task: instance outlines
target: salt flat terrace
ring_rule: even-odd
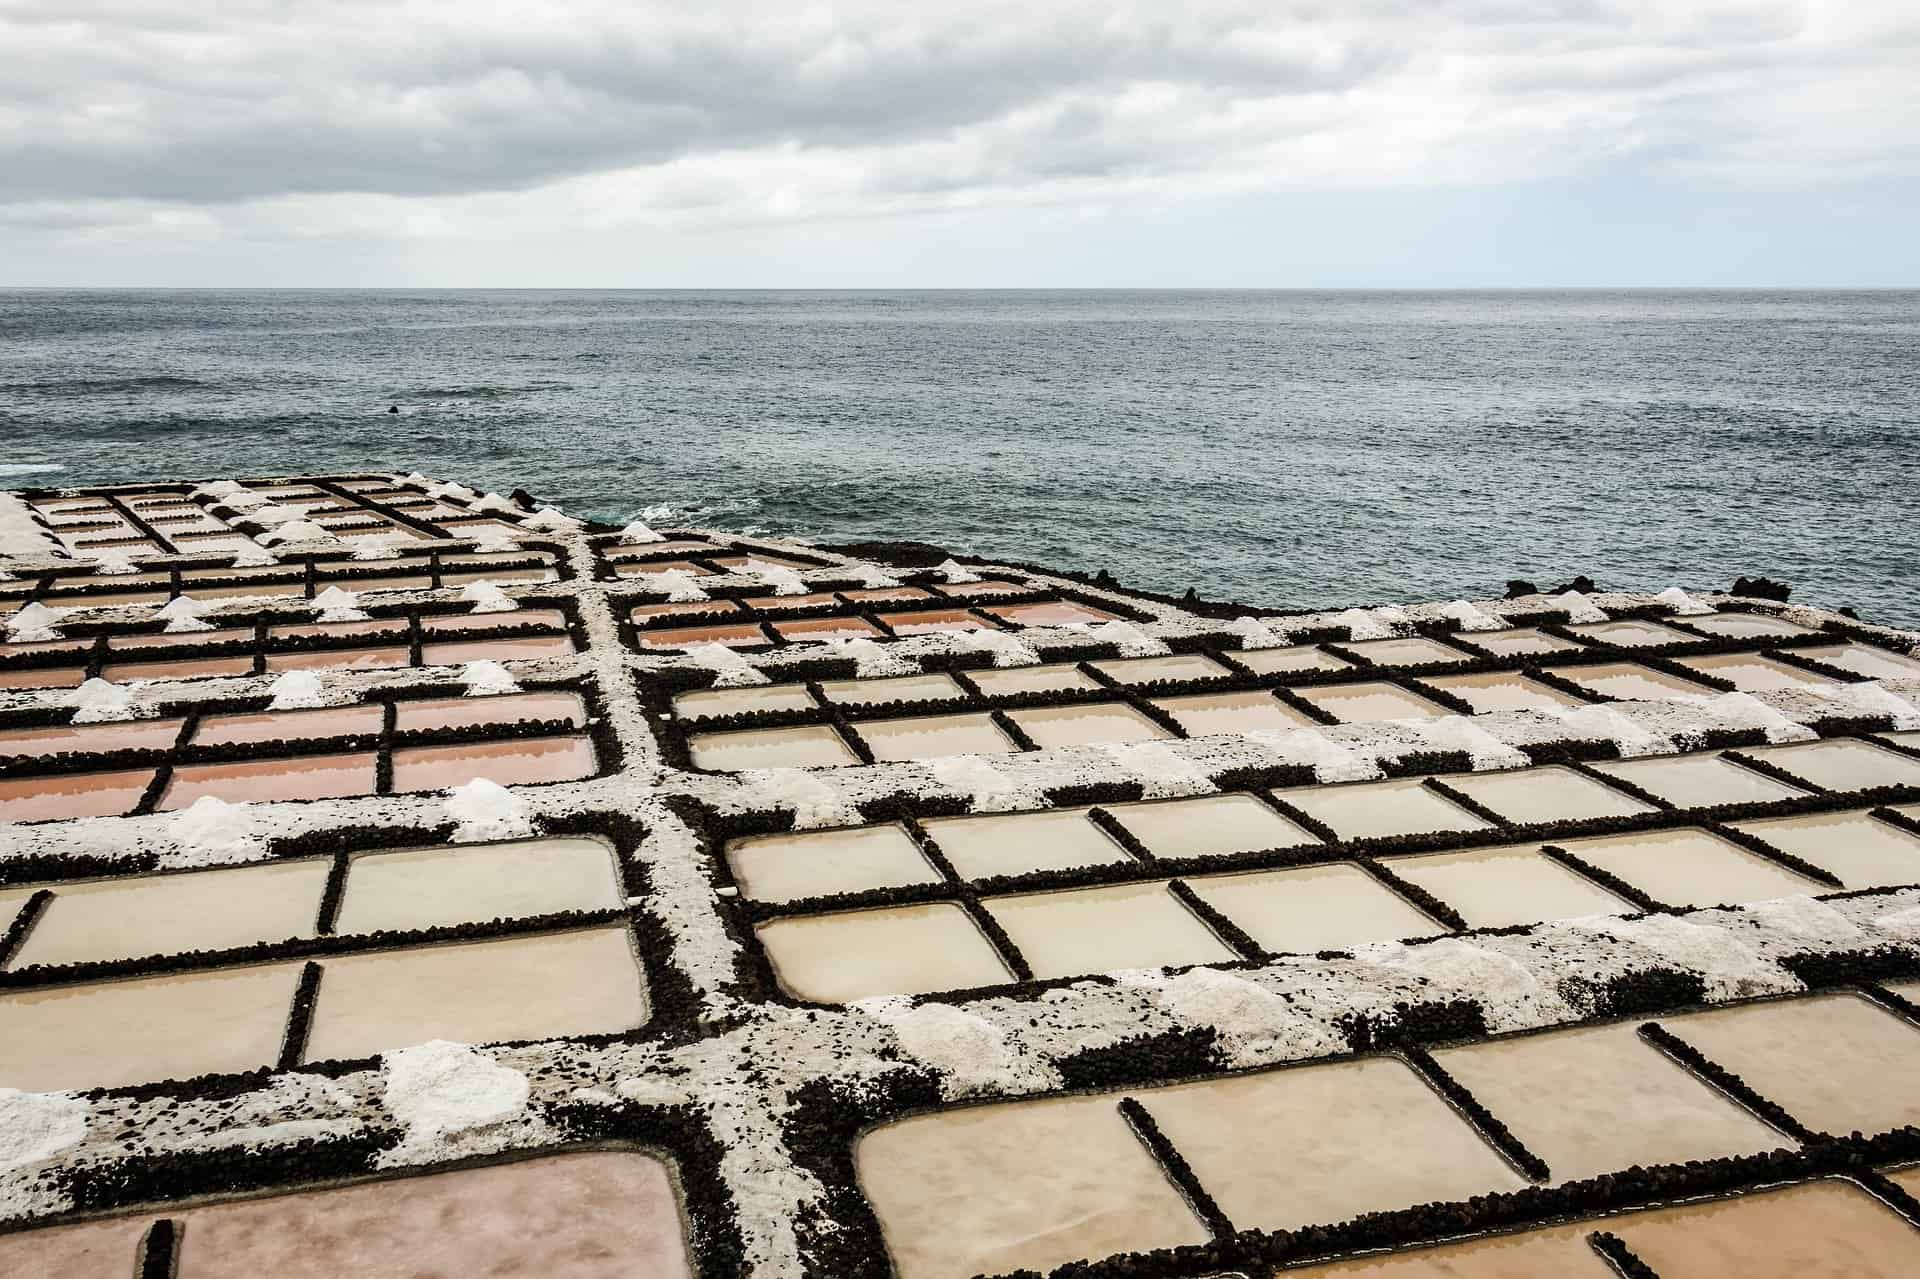
[[[419,475],[353,474],[0,494],[0,1273],[102,1276],[491,1272],[599,1276],[1272,1276],[1914,1274],[1920,1261],[1920,637],[1825,609],[1676,587],[1290,612],[1166,598],[1038,568],[878,546],[865,555],[710,530],[606,525]]]

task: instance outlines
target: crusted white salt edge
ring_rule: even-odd
[[[1281,996],[1242,975],[1217,969],[1195,968],[1175,976],[1160,972],[1130,973],[1121,981],[1148,992],[1157,1004],[1179,1022],[1216,1031],[1216,1045],[1231,1068],[1273,1060],[1277,1055],[1284,1059],[1306,1058],[1343,1052],[1348,1044],[1335,1028],[1302,1013]]]
[[[1371,944],[1354,948],[1355,961],[1409,972],[1441,989],[1443,997],[1479,999],[1492,1015],[1487,1028],[1496,1032],[1563,1018],[1569,1010],[1562,999],[1542,985],[1532,972],[1511,956],[1462,939],[1447,937],[1412,947],[1396,941]]]
[[[495,492],[490,492],[473,499],[468,504],[470,512],[508,514],[517,518],[527,513],[521,507],[509,499]]]
[[[1695,615],[1710,614],[1716,612],[1714,607],[1694,597],[1677,585],[1667,588],[1656,595],[1655,599],[1665,605],[1677,615]]]
[[[630,580],[650,591],[664,591],[668,602],[694,602],[707,600],[709,596],[694,576],[682,569],[669,569],[664,571],[638,574]]]
[[[1469,717],[1456,715],[1429,719],[1403,721],[1438,752],[1465,751],[1475,770],[1484,770],[1527,767],[1531,762],[1530,757],[1516,748],[1499,740]]]
[[[1742,998],[1800,988],[1800,983],[1776,965],[1769,962],[1726,927],[1712,921],[1712,914],[1703,914],[1700,922],[1669,915],[1650,915],[1635,920],[1599,915],[1560,921],[1567,929],[1617,937],[1656,955],[1664,963],[1702,976],[1713,999]]]
[[[1003,812],[1046,807],[1045,789],[1032,782],[1019,782],[993,767],[984,757],[977,755],[960,755],[940,758],[931,762],[930,771],[933,780],[947,791],[968,798],[972,811],[978,813]]]
[[[403,1145],[421,1147],[467,1130],[500,1124],[521,1117],[532,1093],[527,1076],[466,1045],[436,1040],[382,1055],[381,1066],[385,1107],[404,1128]]]
[[[1837,948],[1856,943],[1865,935],[1860,926],[1827,903],[1804,895],[1742,904],[1737,916],[1730,918],[1728,926],[1734,928],[1743,920],[1750,928],[1814,940]]]
[[[1577,708],[1543,712],[1559,721],[1573,736],[1612,739],[1623,756],[1634,756],[1673,753],[1677,748],[1672,740],[1649,731],[1619,708],[1620,704],[1593,704]]]
[[[742,783],[739,798],[747,810],[790,810],[795,814],[795,827],[805,829],[858,824],[862,821],[857,805],[820,773],[795,768],[748,769],[737,775]]]
[[[1884,915],[1874,921],[1874,926],[1883,931],[1902,937],[1920,939],[1920,905],[1916,905]]]
[[[336,585],[318,593],[309,603],[309,608],[316,613],[322,622],[338,622],[366,620],[368,615],[358,608],[358,599],[356,595]]]
[[[1816,740],[1819,735],[1810,728],[1795,722],[1776,708],[1761,701],[1750,693],[1730,692],[1698,699],[1703,709],[1723,726],[1732,729],[1756,729],[1762,731],[1771,743],[1786,743]]]
[[[919,673],[919,667],[894,651],[870,639],[859,637],[838,637],[825,640],[820,654],[829,658],[852,659],[856,666],[856,676],[861,679]]]
[[[481,580],[469,584],[460,592],[460,599],[473,605],[472,613],[481,614],[515,611],[520,608],[519,602],[506,594],[500,586],[490,581]]]
[[[1846,714],[1870,716],[1886,716],[1892,719],[1894,728],[1900,731],[1920,729],[1920,707],[1893,692],[1881,680],[1853,684],[1816,686],[1806,690],[1816,697],[1842,708]],[[1916,681],[1903,681],[1911,686]]]
[[[1385,775],[1378,761],[1332,738],[1318,729],[1303,728],[1285,732],[1258,731],[1244,735],[1248,740],[1261,748],[1278,763],[1309,766],[1318,782],[1329,783],[1378,779]]]
[[[251,513],[250,518],[255,522],[270,526],[290,524],[303,521],[305,516],[312,510],[311,506],[296,504],[285,504],[269,501]]]
[[[1135,743],[1108,743],[1097,745],[1094,749],[1112,759],[1128,777],[1139,782],[1146,798],[1174,797],[1208,793],[1217,790],[1207,773],[1159,740]]]
[[[752,686],[770,683],[770,678],[729,648],[716,643],[703,643],[691,646],[685,650],[685,656],[695,664],[718,673],[713,687],[723,688]]]
[[[443,806],[445,814],[457,824],[453,839],[457,842],[477,842],[518,838],[531,835],[534,830],[531,811],[525,800],[495,781],[477,776],[465,784],[452,788]]]
[[[87,1136],[90,1105],[85,1099],[66,1093],[32,1093],[10,1088],[0,1088],[0,1173],[42,1162],[80,1143]]]
[[[950,584],[961,584],[976,583],[982,580],[981,575],[960,564],[951,557],[936,566],[935,571],[941,574],[944,581]]]
[[[192,804],[170,815],[168,824],[179,853],[169,861],[172,866],[235,864],[256,860],[266,852],[266,842],[253,806],[245,803],[231,803],[210,795],[202,795]]]
[[[460,669],[459,682],[466,687],[466,695],[477,696],[505,694],[519,691],[520,686],[505,666],[495,661],[483,660],[468,663]]]
[[[249,545],[238,549],[235,553],[232,562],[234,567],[262,567],[279,563],[278,558],[269,549],[256,545]]]
[[[96,574],[110,576],[136,574],[140,569],[124,551],[99,551],[83,553],[93,562],[93,570]]]
[[[930,1003],[916,1006],[910,997],[887,997],[854,1002],[852,1008],[892,1030],[902,1052],[910,1058],[942,1072],[944,1093],[950,1099],[1017,1089],[1028,1090],[1059,1085],[1058,1072],[1024,1054],[1001,1027],[950,1005]]]
[[[270,686],[270,709],[278,710],[314,708],[326,705],[325,684],[317,672],[305,670],[287,671],[275,678]]]
[[[228,479],[209,481],[198,485],[189,491],[189,498],[225,499],[244,490],[245,486],[236,481]]]
[[[392,558],[395,550],[401,543],[402,539],[393,534],[376,534],[352,539],[352,549],[349,557],[356,561],[374,561]]]
[[[222,508],[237,513],[249,513],[265,508],[273,508],[278,506],[273,499],[262,493],[252,490],[243,488],[226,495],[214,504],[216,509]]]
[[[788,596],[806,594],[809,589],[805,580],[795,570],[775,565],[763,565],[752,570],[751,575],[772,589],[776,596]]]
[[[132,689],[97,676],[86,680],[68,696],[67,704],[75,708],[72,723],[114,722],[132,719],[135,715]]]
[[[520,545],[517,539],[503,530],[493,530],[485,533],[476,541],[474,550],[481,553],[508,553],[518,550]]]
[[[899,579],[879,566],[868,561],[850,561],[835,570],[837,576],[851,577],[862,589],[882,589],[901,586]]]
[[[430,498],[439,499],[450,497],[463,502],[469,501],[476,497],[475,490],[454,482],[445,482],[431,485],[425,489],[425,495]]]
[[[1443,616],[1459,622],[1462,630],[1475,632],[1506,629],[1505,620],[1492,616],[1467,600],[1455,600],[1439,606],[1438,612]]]

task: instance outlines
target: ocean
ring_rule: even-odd
[[[1723,589],[1739,574],[1773,576],[1803,598],[1906,624],[1920,623],[1920,566],[1912,508],[1920,477],[1920,292],[1696,291],[1386,292],[1021,291],[991,292],[84,291],[0,290],[0,488],[339,470],[413,470],[504,491],[517,485],[577,513],[835,540],[902,539],[1116,575],[1129,585],[1300,608],[1499,594],[1512,576],[1550,586],[1581,573],[1608,587]]]

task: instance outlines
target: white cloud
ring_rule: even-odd
[[[836,0],[796,7],[732,0],[650,5],[572,0],[537,6],[428,2],[0,0],[0,224],[52,245],[356,239],[392,243],[451,237],[497,243],[601,232],[748,227],[998,208],[1094,208],[1234,192],[1531,181],[1621,170],[1711,184],[1792,187],[1920,171],[1920,18],[1901,0],[1452,0],[1448,3],[1224,0],[983,0],[967,5]]]

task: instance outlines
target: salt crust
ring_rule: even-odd
[[[356,561],[374,561],[392,558],[400,540],[396,534],[378,534],[353,539],[354,545],[349,557]]]
[[[529,1108],[564,1100],[696,1106],[723,1145],[720,1174],[735,1199],[746,1252],[742,1273],[765,1279],[801,1269],[794,1221],[822,1196],[818,1182],[795,1166],[779,1123],[800,1084],[829,1077],[855,1090],[896,1069],[909,1049],[897,1029],[863,1011],[805,1010],[744,1002],[730,992],[741,950],[717,917],[700,841],[663,800],[673,791],[730,809],[763,808],[765,777],[672,774],[663,789],[659,748],[627,683],[632,671],[701,663],[697,658],[623,653],[614,608],[647,593],[631,580],[593,582],[594,555],[584,536],[562,534],[575,579],[550,588],[576,599],[589,646],[577,656],[526,664],[544,676],[594,678],[629,765],[616,776],[509,793],[543,818],[608,808],[634,815],[648,830],[636,854],[651,883],[647,903],[667,929],[669,953],[649,960],[675,967],[693,983],[703,1020],[724,1025],[718,1034],[670,1049],[642,1041],[589,1048],[561,1041],[475,1055],[527,1080],[529,1103],[503,1117],[390,1152],[389,1159],[425,1166],[474,1153],[539,1148],[554,1139]],[[1819,903],[1793,899],[1748,910],[1705,910],[1656,922],[1607,919],[1539,924],[1521,934],[1448,941],[1480,953],[1401,961],[1426,947],[1374,948],[1351,959],[1286,956],[1254,970],[1130,974],[1051,989],[1032,999],[986,998],[945,1006],[1000,1032],[1006,1056],[1031,1068],[979,1080],[980,1095],[1014,1097],[1057,1086],[1056,1063],[1089,1048],[1211,1024],[1234,1066],[1268,1066],[1344,1052],[1343,1019],[1392,1019],[1396,1005],[1455,996],[1448,982],[1465,982],[1497,1029],[1545,1028],[1584,1014],[1555,995],[1659,964],[1701,973],[1715,1001],[1738,991],[1790,992],[1800,987],[1775,961],[1790,954],[1859,947],[1844,931],[1920,939],[1920,892],[1908,890]],[[331,1082],[328,1097],[292,1091],[284,1076],[229,1100],[101,1097],[85,1136],[56,1155],[55,1167],[121,1158],[125,1130],[143,1154],[289,1140],[303,1125],[387,1124],[381,1072],[361,1071]],[[1200,772],[1316,758],[1326,773],[1377,771],[1379,758],[1407,750],[1408,725],[1348,725],[1276,735],[1154,743],[1166,763]],[[1701,705],[1676,702],[1589,707],[1562,717],[1516,712],[1473,717],[1475,725],[1509,747],[1581,737],[1610,741],[1625,754],[1664,752],[1717,721]],[[0,829],[0,856],[116,855],[151,848],[168,867],[184,856],[164,815]],[[447,803],[432,795],[259,806],[261,830],[278,837],[360,821],[435,823]],[[1124,780],[1144,759],[1073,749],[1012,755],[989,766],[1010,785],[1027,788]],[[829,786],[846,806],[898,792],[953,793],[924,763],[836,769]],[[1128,625],[1157,640],[1228,629],[1167,604],[1032,574],[1036,582],[1127,605],[1152,619]],[[46,1214],[68,1206],[58,1183],[32,1170],[0,1177],[0,1218]],[[888,643],[886,656],[915,670],[919,658],[984,648],[976,633],[916,636]],[[1756,699],[1794,724],[1832,714],[1853,684],[1835,694],[1769,693]],[[343,672],[329,687],[354,699],[392,683],[453,682],[452,672]],[[1373,635],[1445,615],[1438,604],[1353,611]],[[933,1054],[988,1032],[936,1013],[923,1050]],[[1920,681],[1894,681],[1853,697],[1910,711]],[[258,695],[271,681],[250,677],[199,682],[207,696]],[[800,655],[776,649],[741,661],[760,680]],[[0,693],[0,707],[57,705],[58,692]],[[1476,604],[1493,617],[1538,610],[1537,598]],[[1613,611],[1645,605],[1647,596],[1604,593],[1590,601]],[[1814,627],[1834,615],[1797,606],[1780,614]],[[1303,630],[1345,624],[1325,613],[1288,620]],[[991,634],[1024,648],[1047,629]],[[1500,960],[1521,966],[1535,986],[1526,993]],[[148,610],[100,609],[100,617],[135,619]],[[716,584],[752,584],[750,575],[716,580]]]
[[[1097,642],[1115,644],[1121,657],[1140,657],[1166,655],[1170,650],[1164,641],[1149,635],[1131,623],[1119,620],[1096,624],[1070,623],[1058,629],[1080,632]]]
[[[686,649],[686,657],[695,664],[717,672],[714,687],[725,688],[764,685],[772,682],[770,677],[760,671],[731,649],[718,643],[700,643]]]
[[[828,639],[817,652],[826,659],[852,659],[856,666],[856,676],[863,679],[919,673],[919,667],[871,639],[856,637]]]
[[[953,1006],[927,1003],[916,1007],[910,998],[896,997],[858,1002],[851,1007],[893,1030],[902,1051],[910,1058],[942,1072],[948,1098],[1057,1086],[1057,1073],[1019,1052],[1003,1028]]]
[[[995,668],[1008,668],[1038,665],[1042,660],[1033,647],[1008,631],[982,631],[957,632],[956,637],[964,648],[990,654]]]
[[[1657,594],[1654,598],[1666,606],[1676,615],[1688,616],[1710,614],[1716,612],[1714,607],[1690,595],[1678,585],[1669,587]]]
[[[1357,641],[1392,638],[1398,633],[1390,623],[1379,617],[1372,611],[1352,608],[1328,617],[1329,624],[1347,627],[1350,640]]]
[[[1506,625],[1502,620],[1487,613],[1469,601],[1457,600],[1440,606],[1439,614],[1459,622],[1463,631],[1486,631],[1503,629]]]
[[[929,764],[932,778],[944,791],[966,797],[974,813],[991,813],[1045,807],[1044,789],[1030,784],[1023,785],[996,769],[983,757],[976,755],[961,755],[936,759]]]
[[[629,545],[649,544],[667,540],[663,535],[655,531],[642,519],[635,519],[627,524],[620,532],[619,539],[622,544]]]
[[[1603,609],[1579,591],[1570,590],[1550,599],[1550,603],[1565,610],[1569,622],[1575,624],[1606,622],[1609,618]]]
[[[60,638],[56,625],[62,614],[36,601],[24,605],[9,617],[6,622],[7,637],[10,642],[44,642]]]
[[[208,610],[207,605],[184,593],[174,597],[156,609],[154,616],[165,621],[165,632],[170,633],[180,633],[206,631],[215,629],[212,624],[201,619]]]
[[[683,569],[671,569],[655,573],[646,573],[638,575],[632,580],[652,590],[665,592],[668,602],[684,603],[708,600],[709,596],[694,577]]]
[[[792,569],[774,565],[767,565],[754,570],[754,576],[773,591],[776,596],[793,596],[807,594],[809,589],[805,580]]]
[[[953,559],[949,558],[937,566],[935,571],[939,572],[948,584],[961,584],[976,583],[982,580],[981,575],[961,565]]]
[[[531,813],[526,801],[514,792],[487,778],[476,777],[465,784],[452,788],[444,805],[445,814],[457,824],[453,839],[458,842],[476,842],[519,838],[533,834]]]
[[[1515,747],[1502,742],[1466,716],[1449,716],[1435,719],[1414,721],[1412,726],[1436,752],[1465,751],[1474,770],[1486,770],[1525,767],[1530,763],[1529,758]]]
[[[742,773],[744,809],[748,811],[792,810],[796,828],[808,829],[858,824],[861,820],[857,806],[820,775],[806,770],[787,768],[748,770]]]
[[[1227,631],[1239,637],[1244,649],[1261,649],[1285,646],[1286,641],[1282,632],[1278,632],[1260,619],[1250,616],[1240,616],[1223,624]]]
[[[532,1090],[527,1076],[466,1045],[437,1040],[383,1055],[380,1066],[386,1109],[404,1126],[403,1146],[428,1147],[465,1130],[494,1126],[516,1118],[525,1110]]]
[[[0,1088],[0,1172],[40,1162],[80,1143],[87,1134],[90,1107],[85,1100],[65,1093],[28,1093],[10,1088]]]
[[[511,672],[499,662],[488,660],[469,662],[461,670],[458,681],[464,685],[468,696],[485,696],[511,693],[519,691],[520,687]]]
[[[309,606],[323,623],[340,623],[367,620],[369,615],[358,607],[357,595],[338,586],[332,586],[318,594],[310,601]]]

